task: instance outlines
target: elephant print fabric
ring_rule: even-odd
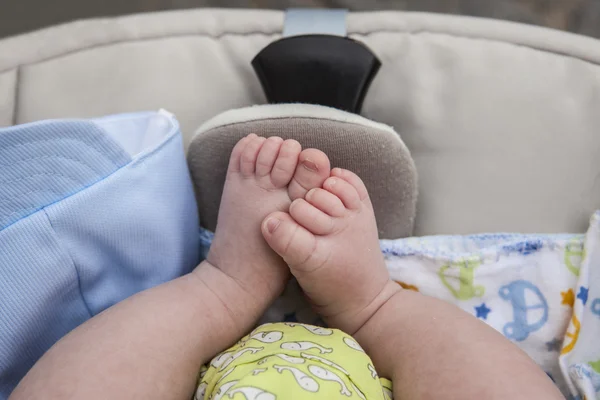
[[[404,288],[450,302],[491,326],[526,352],[540,366],[562,391],[566,398],[576,400],[600,399],[600,210],[591,217],[587,234],[484,234],[460,236],[436,236],[379,241],[391,278]],[[292,280],[284,294],[265,315],[262,322],[286,321],[288,327],[301,327],[301,323],[323,325],[304,300],[297,283]],[[327,328],[306,327],[301,329],[312,335],[302,339],[283,340],[280,352],[312,362],[318,357],[333,361],[338,350],[325,339],[336,336]],[[313,374],[307,368],[298,368],[318,384],[332,390],[332,398],[345,398],[348,391],[355,393],[352,384],[342,386],[335,380],[337,376],[354,376],[344,363],[336,363],[342,370],[329,366],[330,375],[314,369],[320,377]],[[359,355],[362,350],[352,338],[347,337],[343,348],[350,355]],[[371,363],[366,363],[368,377],[377,377]],[[261,347],[269,345],[253,339],[246,346]],[[204,232],[202,242],[207,246],[210,242],[210,234]],[[285,379],[293,379],[293,373],[284,370]],[[388,386],[383,392],[384,399],[391,393]],[[260,333],[259,338],[276,336]],[[321,362],[315,365],[325,368],[326,363]]]
[[[218,355],[206,366],[202,368],[194,400],[209,400],[230,399],[237,400],[314,399],[328,399],[387,400],[392,399],[392,387],[390,381],[378,377],[370,359],[357,342],[346,334],[338,330],[297,323],[269,323],[260,326],[228,350]]]

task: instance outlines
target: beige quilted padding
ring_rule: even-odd
[[[349,14],[348,30],[351,37],[365,42],[384,63],[365,100],[363,115],[394,127],[409,148],[418,168],[420,190],[415,234],[495,232],[584,232],[591,212],[600,204],[600,41],[552,30],[498,21],[414,13],[382,12]],[[131,111],[165,108],[176,114],[188,141],[199,125],[222,111],[266,102],[249,61],[266,45],[280,37],[284,14],[276,11],[202,10],[161,13],[77,22],[0,41],[0,126],[58,117],[84,117]]]

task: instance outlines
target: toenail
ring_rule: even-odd
[[[328,178],[327,184],[328,182],[328,186],[333,187],[337,182],[338,181],[334,178],[330,178],[329,180]]]
[[[272,233],[277,229],[281,222],[280,220],[274,217],[270,218],[266,221],[266,227],[269,233]]]
[[[308,201],[313,195],[315,191],[316,193],[316,188],[312,188],[314,189],[309,190],[305,196],[305,197]]]
[[[317,172],[318,170],[318,168],[316,164],[308,159],[302,161],[302,165],[308,170],[313,172]]]
[[[298,204],[301,199],[297,199],[293,201],[292,202],[289,207],[289,212],[291,212],[294,207],[295,209],[296,205],[297,204]]]

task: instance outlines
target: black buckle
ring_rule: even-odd
[[[269,103],[305,103],[323,105],[359,114],[364,99],[371,83],[382,64],[371,50],[363,44],[350,38],[330,35],[304,35],[284,38],[270,44],[261,51],[252,61],[252,65],[261,83]]]

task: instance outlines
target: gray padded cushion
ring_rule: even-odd
[[[364,103],[364,116],[395,127],[413,154],[421,180],[415,234],[462,233],[493,231],[554,232],[583,232],[590,213],[600,205],[600,44],[596,40],[541,28],[481,19],[392,12],[349,14],[348,29],[350,36],[368,44],[384,63]],[[188,141],[200,123],[225,110],[265,102],[263,94],[249,62],[258,51],[281,35],[283,13],[274,11],[196,10],[77,22],[0,41],[0,124],[7,125],[54,117],[91,116],[164,107],[177,114]]]
[[[279,136],[284,139],[295,139],[305,148],[319,148],[327,154],[332,165],[353,171],[362,179],[368,190],[375,212],[380,239],[393,239],[411,236],[414,229],[417,195],[417,175],[414,162],[408,150],[395,131],[386,125],[378,124],[354,114],[327,107],[303,104],[278,104],[256,106],[227,111],[211,119],[200,127],[189,146],[187,159],[195,190],[201,226],[213,231],[216,229],[220,204],[231,152],[240,139],[252,132],[264,137]]]

